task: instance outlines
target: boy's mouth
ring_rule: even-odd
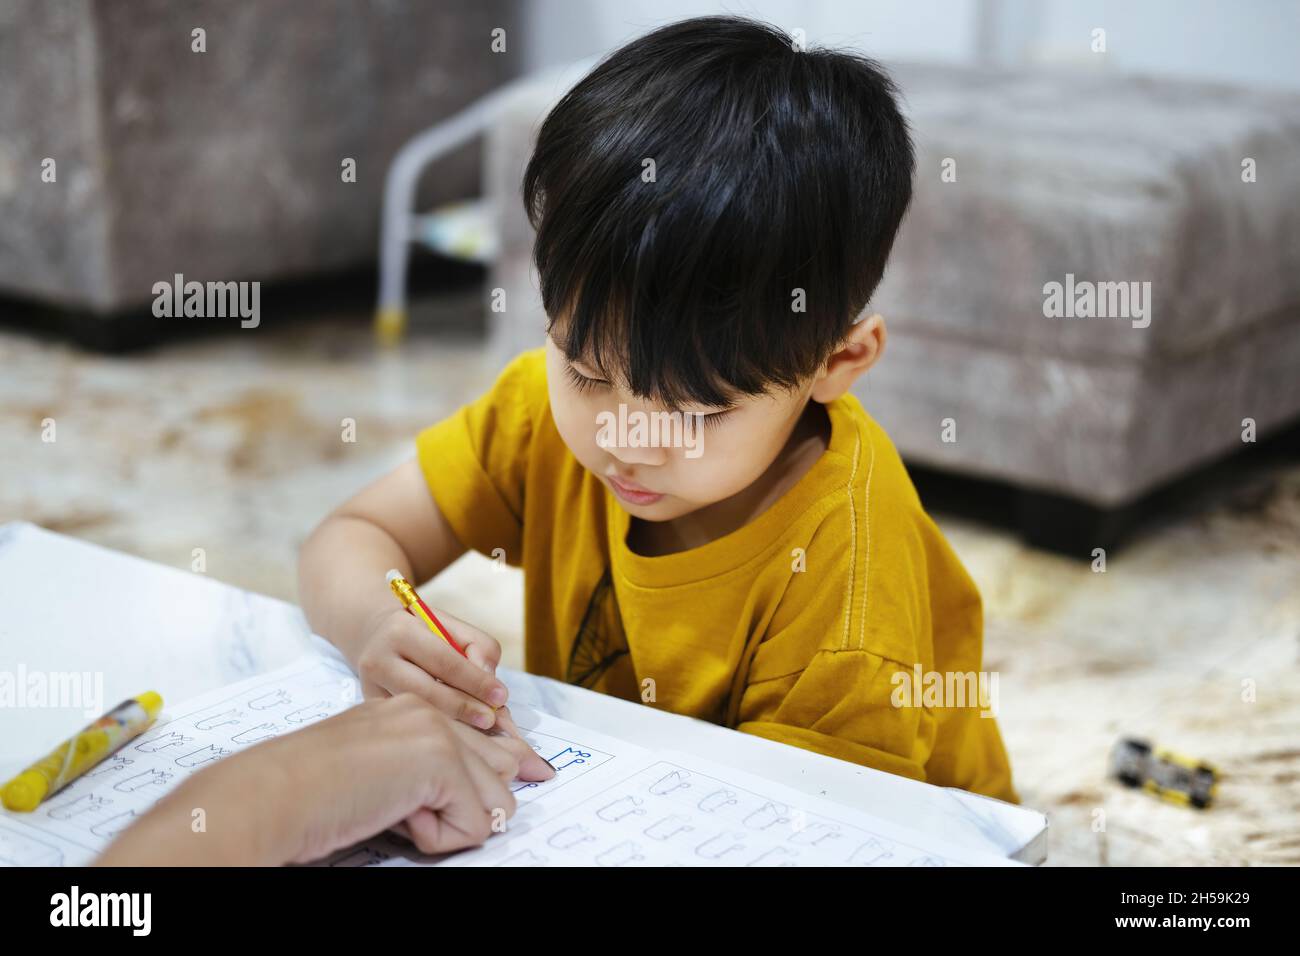
[[[653,492],[634,484],[622,481],[611,475],[607,475],[606,480],[613,491],[622,499],[632,504],[641,505],[649,505],[658,501],[664,496],[660,493]]]

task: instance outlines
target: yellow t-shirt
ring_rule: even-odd
[[[981,670],[982,608],[978,591],[936,526],[926,514],[891,440],[850,394],[825,405],[832,429],[827,450],[795,486],[748,524],[701,547],[663,556],[640,556],[625,545],[631,518],[600,480],[577,462],[554,426],[549,406],[543,349],[521,354],[507,366],[490,392],[417,436],[418,460],[435,500],[463,545],[490,556],[499,555],[525,571],[525,658],[526,670],[639,702],[648,687],[658,707],[892,773],[1018,802],[996,719],[981,716],[979,700],[967,698],[966,708],[925,706],[935,699],[913,693],[906,707],[900,686],[915,691],[929,675]]]

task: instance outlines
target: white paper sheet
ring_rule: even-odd
[[[1016,865],[995,855],[948,845],[942,840],[694,756],[667,751],[654,752],[543,713],[529,711],[514,714],[530,745],[559,768],[555,779],[541,783],[515,783],[518,810],[505,829],[480,848],[440,858],[424,857],[397,834],[384,834],[321,861],[321,865],[748,866]],[[4,811],[0,818],[0,865],[80,865],[90,862],[124,829],[187,776],[262,739],[287,733],[350,707],[361,699],[356,677],[336,661],[310,656],[285,668],[220,689],[164,711],[156,726],[28,815]]]

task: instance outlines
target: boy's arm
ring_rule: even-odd
[[[430,580],[466,551],[433,499],[417,461],[412,459],[368,486],[327,516],[302,546],[299,564],[299,599],[313,630],[333,643],[355,667],[373,622],[398,606],[384,579],[386,572],[394,567],[415,583]]]
[[[526,472],[532,457],[533,423],[545,413],[547,399],[543,349],[537,349],[513,359],[488,393],[416,436],[417,457],[371,485],[331,514],[304,544],[299,562],[300,601],[314,630],[336,645],[358,672],[366,698],[414,692],[447,714],[484,730],[499,726],[509,733],[518,733],[506,707],[509,690],[495,675],[502,651],[498,642],[471,625],[440,612],[465,657],[435,636],[396,602],[384,577],[394,567],[417,584],[434,576],[470,547],[486,555],[501,548],[512,563],[520,563]],[[522,767],[527,780],[549,779],[555,771],[536,755]]]
[[[305,543],[300,554],[299,599],[314,630],[336,645],[355,667],[378,618],[397,606],[385,581],[386,571],[395,567],[415,584],[430,580],[471,547],[487,555],[500,547],[517,564],[521,540],[525,467],[530,459],[535,420],[546,413],[545,357],[541,348],[519,355],[502,372],[492,390],[416,437],[417,456],[367,487],[328,516]],[[484,661],[471,645],[471,657],[480,667],[495,666],[496,660]]]
[[[438,614],[467,653],[465,658],[428,632],[425,625],[400,607],[386,581],[386,571],[396,568],[411,581],[428,581],[466,551],[435,502],[417,461],[411,460],[370,485],[330,514],[316,529],[301,548],[299,567],[300,602],[314,631],[338,647],[360,676],[366,697],[414,693],[432,703],[448,715],[484,730],[498,727],[516,736],[520,734],[507,707],[508,689],[495,675],[501,652],[499,643],[473,626],[443,612]],[[528,780],[548,780],[555,772],[540,756],[530,752],[521,765],[521,775]]]

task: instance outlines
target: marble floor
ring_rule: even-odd
[[[1276,455],[1235,465],[1205,493],[1156,512],[1139,538],[1110,557],[1106,571],[1027,548],[1005,529],[943,513],[936,516],[983,591],[987,613],[985,668],[1000,671],[1000,721],[1023,801],[1050,814],[1050,864],[1300,864],[1300,461]],[[365,322],[354,315],[326,314],[315,321],[183,341],[123,356],[89,355],[59,341],[0,328],[0,522],[18,518],[168,565],[190,568],[195,548],[203,548],[208,574],[234,584],[293,601],[295,549],[328,508],[411,454],[413,434],[485,388],[497,370],[474,335],[419,331],[399,355],[375,352]],[[1205,813],[1181,809],[1106,780],[1106,755],[1116,738],[1138,735],[1221,766],[1220,804]],[[519,575],[494,573],[486,559],[468,555],[426,590],[427,597],[499,636],[513,665],[521,661],[522,593]],[[343,441],[344,419],[355,420],[355,442]],[[55,441],[42,441],[52,419]]]

